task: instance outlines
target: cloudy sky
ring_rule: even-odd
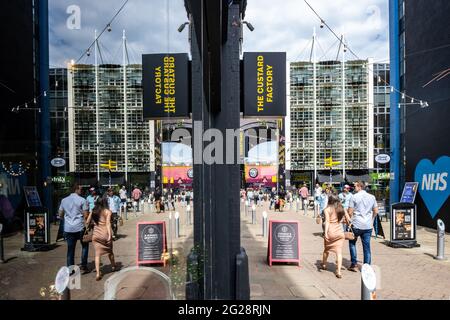
[[[254,33],[245,29],[244,51],[287,51],[288,61],[308,60],[313,28],[316,27],[318,39],[317,59],[335,59],[338,47],[336,38],[325,28],[321,29],[319,20],[302,0],[249,0],[245,19],[255,27]],[[122,30],[126,29],[131,63],[140,63],[140,57],[142,53],[172,52],[189,52],[187,29],[182,33],[178,33],[177,29],[187,18],[183,0],[130,0],[113,24],[111,32],[106,32],[100,39],[104,63],[118,63],[122,62],[121,49]],[[388,62],[388,0],[309,0],[309,2],[322,17],[338,34],[345,33],[348,45],[360,58],[372,57],[377,62]],[[50,56],[52,68],[64,66],[72,59],[78,60],[83,52],[93,42],[95,29],[102,30],[122,5],[125,0],[50,0]],[[67,24],[74,21],[67,9],[74,5],[80,8],[79,30],[77,24]],[[80,62],[93,63],[93,56],[82,58]]]

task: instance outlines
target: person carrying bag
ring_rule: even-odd
[[[91,220],[91,222],[85,228],[85,229],[82,240],[83,243],[88,243],[92,242],[93,237],[94,225],[93,220]]]

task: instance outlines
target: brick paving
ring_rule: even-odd
[[[331,253],[327,272],[318,270],[323,248],[323,240],[320,236],[321,226],[316,224],[311,210],[305,216],[303,211],[298,212],[293,208],[282,213],[270,211],[266,202],[263,207],[257,207],[257,225],[251,225],[251,215],[246,215],[241,207],[241,218],[242,246],[246,249],[249,259],[251,290],[251,299],[256,300],[306,299],[323,300],[348,299],[360,299],[360,273],[342,270],[343,279],[337,279],[334,275],[334,258]],[[379,286],[377,292],[377,299],[450,299],[450,260],[440,261],[432,259],[436,252],[436,231],[418,227],[418,241],[422,247],[410,249],[394,249],[385,245],[385,240],[372,238],[372,256],[374,267],[378,272]],[[56,249],[46,252],[23,252],[19,250],[23,247],[23,233],[5,239],[5,257],[9,262],[0,265],[0,299],[19,299],[30,300],[49,299],[47,294],[44,298],[40,294],[41,288],[52,285],[58,269],[65,265],[66,247],[65,242],[58,242]],[[266,263],[267,249],[267,239],[262,238],[262,211],[268,211],[269,219],[286,220],[296,220],[300,222],[301,266],[277,264],[271,267]],[[177,299],[184,299],[185,259],[192,245],[192,226],[186,225],[184,208],[179,207],[181,222],[181,237],[175,240],[168,228],[168,241],[170,246],[180,259],[181,263],[177,266],[155,267],[169,276],[172,281],[174,293]],[[116,259],[121,269],[135,266],[136,222],[141,221],[169,221],[169,213],[154,214],[147,207],[144,214],[132,215],[119,230],[120,238],[114,244]],[[107,258],[102,259],[105,276],[100,282],[95,281],[95,272],[81,276],[81,290],[72,290],[72,300],[88,300],[103,299],[105,281],[112,275]],[[152,279],[147,284],[137,285],[136,278],[128,277],[117,294],[118,298],[150,299],[156,296],[147,288],[152,288]],[[348,267],[350,258],[347,244],[344,244],[344,267]],[[450,258],[450,241],[447,235],[446,248],[446,256]],[[389,239],[389,223],[383,222],[384,231]],[[76,262],[79,262],[81,249],[78,243],[76,253]],[[358,258],[362,259],[362,246],[358,240]],[[52,239],[56,237],[57,226],[52,226]],[[93,259],[94,250],[91,245],[89,262]]]

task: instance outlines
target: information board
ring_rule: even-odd
[[[393,222],[393,235],[392,237],[394,241],[403,240],[415,240],[415,228],[414,209],[412,208],[407,209],[406,207],[401,209],[394,209],[393,212],[394,221]]]
[[[269,234],[268,257],[268,262],[271,267],[273,262],[296,263],[300,266],[300,252],[299,229],[299,221],[287,221],[271,220],[269,223]]]
[[[166,224],[163,220],[158,222],[144,222],[138,223],[137,228],[137,265],[146,264],[164,264],[164,259],[163,255],[167,252],[167,245]]]
[[[28,207],[42,207],[42,205],[39,194],[36,187],[35,186],[29,187],[30,186],[25,186],[24,188],[24,192]]]
[[[26,243],[33,245],[45,245],[49,244],[49,237],[48,213],[43,210],[33,210],[34,212],[27,211],[26,216]]]
[[[418,188],[418,183],[416,182],[406,182],[404,188],[401,199],[400,203],[414,203]]]

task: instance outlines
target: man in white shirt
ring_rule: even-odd
[[[122,187],[119,192],[119,195],[121,203],[121,212],[123,211],[125,215],[126,220],[128,220],[127,215],[127,191],[125,186],[122,186]]]
[[[89,249],[89,243],[82,243],[85,227],[85,219],[87,219],[89,214],[89,206],[87,201],[81,196],[82,192],[82,187],[76,183],[73,187],[73,193],[62,200],[59,210],[60,217],[64,219],[64,238],[66,239],[68,248],[67,255],[67,266],[69,267],[74,265],[76,244],[78,240],[81,242],[82,248],[81,265],[80,269],[88,273],[87,264]]]
[[[351,258],[351,265],[348,270],[356,272],[357,270],[357,257],[356,244],[358,237],[361,237],[364,255],[364,264],[371,264],[371,254],[370,241],[373,227],[373,223],[378,213],[378,209],[376,199],[375,197],[364,190],[364,184],[361,182],[355,182],[355,193],[350,201],[348,212],[352,220],[352,228],[355,235],[355,239],[349,241],[349,246]]]

